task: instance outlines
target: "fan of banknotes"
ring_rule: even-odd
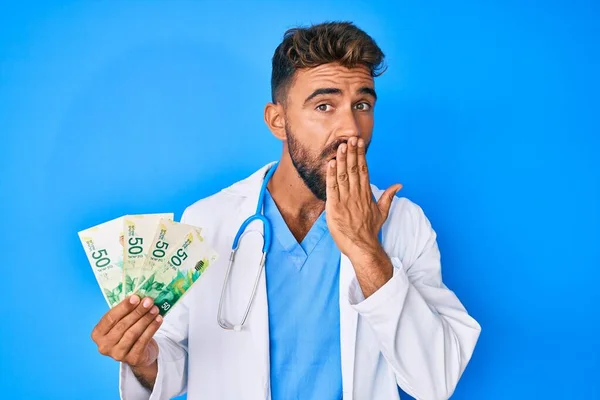
[[[79,232],[78,234],[103,294],[108,304],[112,308],[129,295],[136,294],[142,298],[148,296],[152,297],[161,315],[165,316],[210,265],[216,261],[218,255],[202,237],[200,228],[185,224],[174,222],[172,212],[163,214],[144,214],[123,216]]]

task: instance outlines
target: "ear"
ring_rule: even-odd
[[[282,103],[275,104],[273,103],[269,103],[265,106],[264,115],[264,119],[267,126],[274,136],[280,140],[286,140],[285,123],[285,117]]]

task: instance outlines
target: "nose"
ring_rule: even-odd
[[[339,122],[338,137],[342,137],[348,139],[352,137],[361,137],[360,127],[355,113],[350,109],[344,112],[340,112],[339,117]]]

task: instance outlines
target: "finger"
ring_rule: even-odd
[[[140,362],[144,358],[144,354],[148,345],[160,327],[164,319],[160,316],[156,316],[146,328],[142,334],[130,350],[127,356],[128,359],[131,359],[131,362]]]
[[[152,306],[149,312],[148,312],[128,329],[122,336],[118,342],[113,348],[112,354],[115,359],[122,361],[142,335],[146,329],[155,319],[158,314],[158,307]]]
[[[403,186],[400,184],[396,184],[388,188],[382,195],[377,203],[379,209],[381,213],[384,218],[384,222],[387,219],[392,202],[395,195]]]
[[[339,189],[337,181],[337,172],[336,164],[337,164],[336,160],[330,160],[327,166],[326,179],[326,190],[327,202],[330,202],[336,205],[339,200]]]
[[[122,338],[126,331],[130,328],[147,313],[148,313],[154,303],[152,298],[146,296],[135,309],[119,321],[114,326],[107,335],[107,342],[114,344],[118,342]]]
[[[336,167],[337,171],[337,181],[339,189],[339,196],[341,201],[345,200],[347,197],[349,189],[348,175],[347,170],[347,143],[342,143],[338,148],[336,159],[337,159],[337,163]]]
[[[126,298],[104,315],[102,318],[92,331],[92,337],[95,342],[97,338],[106,335],[114,326],[118,322],[127,315],[133,311],[140,302],[140,298],[136,294]]]
[[[349,192],[354,196],[358,196],[360,192],[360,185],[358,172],[357,155],[357,137],[353,137],[348,140],[347,161],[347,170],[349,185]]]
[[[357,160],[361,190],[363,191],[366,197],[370,198],[372,197],[372,193],[370,185],[370,180],[368,171],[368,167],[366,161],[366,149],[364,140],[362,138],[358,140],[357,156]]]

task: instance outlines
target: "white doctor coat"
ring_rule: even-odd
[[[365,300],[349,259],[342,254],[340,266],[340,328],[343,394],[344,399],[367,400],[399,399],[397,385],[417,399],[429,400],[446,399],[451,396],[472,354],[481,330],[479,325],[467,312],[457,297],[442,282],[439,253],[435,233],[421,209],[405,198],[395,198],[383,230],[383,246],[394,266],[393,278]],[[255,212],[259,191],[269,164],[249,177],[214,195],[196,202],[184,211],[182,222],[202,227],[203,236],[220,254],[218,261],[212,264],[167,316],[155,337],[159,347],[157,379],[152,393],[141,386],[127,365],[121,363],[120,392],[124,400],[168,399],[187,391],[189,400],[220,399],[250,400],[270,399],[268,307],[264,272],[261,277],[250,314],[241,332],[223,330],[217,323],[217,312],[225,273],[234,236],[244,220]],[[223,304],[223,318],[233,323],[239,323],[248,301],[258,268],[263,241],[257,232],[250,232],[242,239]],[[252,223],[248,230],[263,232],[261,223]],[[373,192],[377,199],[384,192],[373,186]]]

